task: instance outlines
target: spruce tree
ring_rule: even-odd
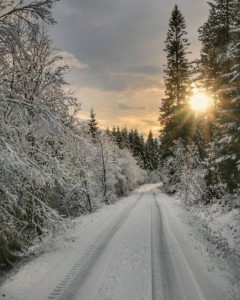
[[[129,132],[125,126],[121,130],[118,125],[116,128],[114,125],[111,133],[113,138],[113,141],[117,144],[120,149],[129,149],[137,161],[139,166],[144,169],[147,169],[146,157],[145,152],[145,143],[143,135],[139,134],[137,129],[133,130],[132,128]]]
[[[128,135],[129,142],[129,146],[132,153],[134,152],[134,131],[135,130],[131,129]]]
[[[199,39],[202,43],[201,56],[201,79],[206,89],[211,92],[215,99],[215,104],[218,105],[218,92],[221,88],[222,82],[222,76],[226,70],[226,68],[229,68],[229,59],[222,60],[221,57],[226,50],[228,44],[230,40],[230,31],[231,25],[235,20],[235,13],[232,5],[234,1],[232,0],[215,0],[208,2],[210,9],[208,19],[204,24],[199,30]]]
[[[164,50],[167,55],[167,62],[165,70],[165,96],[162,100],[162,104],[160,108],[160,115],[159,120],[161,124],[161,155],[163,159],[170,154],[170,150],[175,140],[181,137],[183,140],[187,140],[190,134],[190,119],[188,105],[188,98],[190,91],[190,72],[189,63],[187,58],[189,42],[186,37],[187,33],[185,30],[186,29],[185,20],[177,5],[175,5],[174,9],[173,9],[169,23],[169,28],[165,42],[166,46]]]
[[[145,144],[143,136],[138,133],[137,129],[133,130],[132,128],[128,134],[129,148],[133,155],[136,159],[139,165],[143,168],[145,168],[145,161],[144,163],[145,155],[144,151],[145,147]]]
[[[112,133],[111,131],[113,138],[113,140],[116,141],[116,129],[115,124],[112,129]]]
[[[147,138],[145,146],[145,164],[146,164],[145,168],[151,171],[156,170],[158,167],[159,156],[158,145],[157,141],[158,140],[154,139],[151,129],[150,131]]]
[[[93,109],[91,109],[90,114],[90,118],[88,122],[89,129],[91,136],[93,140],[94,141],[95,141],[97,132],[98,132],[98,124],[96,120],[96,114]]]
[[[240,35],[240,2],[232,0],[229,4],[228,12],[230,21],[229,22],[227,45],[224,45],[224,51],[219,58],[222,62],[223,66],[227,63],[227,67],[222,68],[221,87],[219,91],[219,103],[218,108],[219,112],[217,120],[218,130],[219,133],[217,141],[218,147],[217,155],[218,167],[222,181],[227,184],[228,189],[232,191],[240,187],[240,174],[240,108]]]
[[[122,133],[122,132],[119,127],[118,125],[116,130],[115,137],[115,141],[120,149],[123,149],[124,147],[124,139]]]
[[[212,168],[215,173],[219,173],[218,180],[227,185],[227,188],[232,191],[238,187],[240,178],[239,165],[240,157],[240,136],[239,132],[240,124],[240,103],[239,105],[240,89],[239,69],[240,61],[240,49],[239,45],[240,37],[239,31],[240,17],[240,2],[236,0],[214,0],[209,2],[210,8],[208,20],[199,30],[202,43],[201,60],[201,79],[205,88],[212,93],[214,100],[214,109],[211,120],[209,121],[210,125],[212,142],[208,149],[212,149],[210,155],[212,158]],[[211,176],[211,180],[207,183],[210,185],[216,184],[215,176]]]
[[[129,144],[128,131],[126,127],[124,127],[121,129],[121,133],[123,141],[122,144],[123,142],[123,148],[129,149]]]

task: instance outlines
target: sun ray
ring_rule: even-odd
[[[193,94],[189,100],[189,103],[192,109],[198,112],[203,112],[207,110],[211,105],[211,99],[207,94],[200,90],[195,87],[193,90]]]

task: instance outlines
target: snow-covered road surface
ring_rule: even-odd
[[[144,185],[130,196],[123,199],[116,204],[102,209],[94,214],[79,218],[75,227],[64,240],[58,241],[57,246],[27,264],[0,287],[0,299],[35,300],[55,299],[60,300],[111,300],[138,300],[159,299],[170,300],[229,299],[229,285],[227,281],[218,270],[209,271],[207,254],[199,253],[198,244],[191,235],[191,229],[184,224],[179,216],[180,208],[174,199],[168,197],[159,190],[157,185]]]

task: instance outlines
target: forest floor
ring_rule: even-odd
[[[239,268],[239,260],[236,252],[231,255],[231,260],[218,254],[216,249],[223,248],[222,244],[212,242],[217,236],[211,236],[208,226],[204,223],[208,217],[199,211],[198,216],[184,210],[180,201],[161,192],[159,184],[150,184],[142,186],[129,196],[122,199],[113,205],[105,207],[92,214],[79,217],[63,236],[59,238],[43,253],[9,274],[4,282],[0,287],[0,299],[35,300],[55,299],[60,300],[104,300],[136,300],[160,299],[179,300],[196,300],[200,299],[213,300],[240,299],[240,295],[237,292]]]

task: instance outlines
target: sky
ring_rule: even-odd
[[[176,3],[185,17],[189,41],[191,45],[189,49],[192,53],[191,58],[199,57],[200,44],[198,40],[198,28],[206,21],[208,13],[208,6],[205,0],[83,0],[62,0],[54,7],[54,17],[58,23],[51,29],[51,35],[53,39],[55,48],[59,49],[65,61],[70,67],[67,79],[82,105],[81,118],[88,119],[92,107],[96,113],[97,121],[101,127],[124,126],[128,128],[136,128],[145,135],[151,130],[157,137],[159,129],[158,113],[162,98],[164,94],[163,66],[165,62],[164,43],[168,28],[168,24],[172,9]]]

